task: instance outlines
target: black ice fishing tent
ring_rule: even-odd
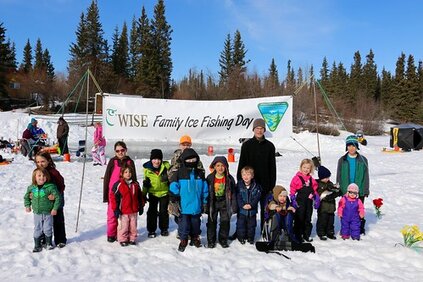
[[[390,141],[390,146],[393,147],[397,146],[402,149],[408,151],[412,149],[414,150],[418,150],[422,149],[423,145],[423,126],[421,125],[410,123],[405,124],[401,124],[393,127],[392,126],[390,132],[391,136]]]

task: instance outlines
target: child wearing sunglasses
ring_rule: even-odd
[[[119,141],[114,144],[115,155],[108,163],[105,173],[104,177],[103,186],[103,202],[108,203],[107,218],[107,241],[111,243],[115,242],[117,238],[117,233],[118,221],[114,213],[111,203],[115,200],[113,191],[112,191],[114,184],[120,180],[120,171],[123,166],[127,166],[131,167],[131,171],[133,175],[133,180],[137,182],[136,171],[134,162],[127,154],[127,146],[123,141]]]
[[[361,220],[365,215],[365,211],[364,206],[362,202],[358,197],[359,193],[359,187],[354,183],[350,183],[347,188],[347,193],[340,199],[338,209],[338,215],[341,221],[341,230],[340,232],[342,239],[346,240],[350,238],[350,237],[354,240],[360,240],[360,228]]]

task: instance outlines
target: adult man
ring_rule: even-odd
[[[66,154],[69,153],[68,146],[68,140],[67,142],[69,131],[69,127],[67,123],[64,119],[63,117],[60,117],[58,121],[57,132],[57,137],[59,144],[60,151],[60,155]]]
[[[369,178],[368,163],[367,158],[357,152],[359,148],[359,143],[357,138],[354,134],[346,138],[346,149],[347,153],[341,157],[338,161],[336,182],[339,183],[342,195],[343,195],[347,192],[347,188],[349,184],[354,183],[358,185],[359,189],[359,198],[364,205],[364,199],[369,196]],[[366,220],[364,218],[361,220],[360,233],[365,235],[365,224]]]
[[[241,179],[241,171],[244,166],[251,166],[254,170],[254,176],[257,183],[260,184],[262,189],[260,202],[261,212],[260,210],[261,227],[262,229],[264,222],[265,200],[276,184],[276,170],[275,147],[273,143],[265,138],[264,134],[266,130],[264,119],[259,118],[254,120],[253,127],[254,136],[242,144],[237,173],[237,180]]]

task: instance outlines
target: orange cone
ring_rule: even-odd
[[[63,161],[70,162],[70,155],[71,154],[67,153],[63,155]]]
[[[234,151],[234,149],[233,148],[229,148],[228,151],[228,162],[235,162]]]

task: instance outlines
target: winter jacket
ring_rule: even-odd
[[[287,195],[285,204],[280,203],[278,198],[282,191],[287,191],[281,186],[275,186],[272,192],[272,197],[268,203],[266,207],[266,211],[264,211],[270,214],[264,217],[267,219],[271,217],[276,211],[277,206],[282,208],[282,209],[279,213],[283,216],[285,216],[288,212],[288,208],[292,206],[291,205],[289,197]]]
[[[94,134],[94,145],[102,146],[102,147],[106,146],[106,140],[103,135],[103,130],[101,125],[97,126],[95,131]]]
[[[368,163],[367,159],[363,156],[357,152],[356,161],[355,182],[359,188],[359,196],[361,197],[369,195],[369,178]],[[338,161],[336,182],[340,184],[340,187],[342,195],[347,192],[347,188],[350,183],[350,179],[349,174],[350,174],[349,167],[349,163],[347,159],[348,153],[347,153],[338,160]]]
[[[112,209],[114,211],[119,210],[123,214],[127,215],[128,214],[136,213],[140,211],[144,205],[142,194],[140,187],[137,181],[132,181],[128,184],[124,179],[120,179],[119,181],[114,184],[113,189],[114,201],[111,201]]]
[[[28,128],[31,134],[31,138],[34,140],[38,140],[40,137],[40,135],[45,134],[45,133],[42,128],[36,127],[31,124],[30,125],[29,123]]]
[[[239,213],[244,215],[248,217],[257,215],[258,206],[261,196],[261,188],[259,184],[253,179],[248,190],[243,180],[239,180],[237,184],[237,200],[239,211]],[[249,210],[244,209],[243,207],[246,203],[251,205],[251,209]]]
[[[133,160],[128,156],[126,156],[122,159],[118,159],[117,157],[113,157],[109,162],[106,169],[103,181],[103,202],[109,202],[109,192],[111,192],[114,184],[120,179],[120,170],[123,165],[125,163],[131,167],[133,172],[133,177],[135,181],[137,180],[135,166]]]
[[[357,208],[357,212],[360,218],[364,218],[365,214],[365,211],[364,206],[362,202],[359,198],[351,198],[347,196],[349,195],[345,195],[340,199],[338,207],[338,215],[339,217],[348,218],[348,219],[355,215],[349,214],[345,211],[350,210],[346,208],[347,205],[358,204]]]
[[[170,187],[170,191],[173,196],[180,196],[181,214],[193,215],[197,215],[201,213],[203,205],[207,203],[208,191],[208,186],[204,176],[204,170],[198,169],[198,164],[199,156],[193,149],[189,148],[184,150],[180,157],[181,165],[177,171],[172,177]],[[186,166],[185,160],[192,158],[197,158],[197,163],[195,163],[193,168]]]
[[[151,161],[151,160],[143,164],[144,170],[144,179],[150,179],[151,187],[143,187],[143,194],[151,193],[154,196],[160,198],[168,195],[169,191],[169,184],[167,172],[170,166],[170,165],[167,161],[163,161],[160,166],[159,170],[155,170]]]
[[[46,169],[48,172],[50,176],[51,180],[52,183],[56,186],[59,193],[63,193],[65,189],[65,185],[63,176],[60,173],[56,168],[49,166]]]
[[[303,188],[303,182],[301,181],[301,177],[307,184],[311,179],[312,189],[316,195],[317,191],[318,185],[315,179],[310,175],[305,175],[298,171],[294,177],[292,179],[290,185],[290,194],[291,196],[296,194],[300,191],[299,190]]]
[[[33,138],[33,136],[30,130],[28,129],[29,128],[25,129],[22,135],[23,140],[24,139],[28,139],[26,140],[31,139]]]
[[[69,128],[68,124],[65,120],[61,120],[58,125],[57,128],[57,139],[59,139],[68,135],[69,133]]]
[[[35,214],[49,214],[53,210],[58,210],[60,203],[61,199],[59,194],[55,185],[51,183],[45,183],[41,188],[36,185],[32,185],[28,186],[27,190],[24,197],[24,204],[26,208],[31,207]],[[48,195],[53,194],[55,199],[52,201],[48,200]],[[30,195],[32,192],[32,199],[30,199]]]
[[[225,167],[225,201],[229,218],[233,215],[232,214],[237,212],[236,186],[234,178],[230,175],[229,170],[229,166],[227,161],[225,157],[221,156],[215,157],[210,166],[212,169],[217,162],[221,162]],[[216,198],[214,186],[216,171],[214,171],[207,176],[207,181],[209,189],[209,195],[207,203],[209,211],[209,214],[213,214],[215,206]]]
[[[242,144],[240,156],[237,173],[237,179],[241,181],[241,171],[243,167],[247,166],[251,166],[254,170],[254,177],[255,181],[259,184],[262,190],[261,192],[263,196],[267,195],[273,188],[276,183],[276,170],[275,147],[273,143],[264,138],[261,141],[253,137]]]
[[[318,189],[317,191],[320,197],[320,203],[319,212],[325,213],[329,213],[333,214],[336,210],[336,203],[335,201],[336,197],[337,197],[341,196],[340,189],[334,186],[334,185],[331,181],[325,182],[327,183],[320,181],[322,180],[317,180],[318,185]]]

